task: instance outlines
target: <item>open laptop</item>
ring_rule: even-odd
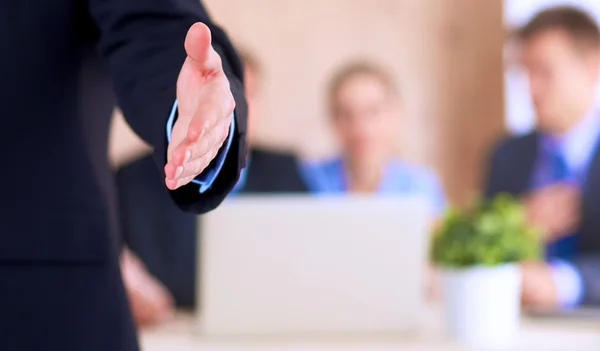
[[[199,326],[202,334],[210,336],[244,336],[324,334],[331,333],[386,333],[412,330],[418,323],[424,302],[425,267],[430,219],[428,207],[424,201],[415,198],[373,197],[241,197],[227,200],[216,210],[203,217],[199,245],[198,310]]]

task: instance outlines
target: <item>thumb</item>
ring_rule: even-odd
[[[191,26],[186,37],[184,46],[188,57],[195,66],[200,70],[211,69],[215,68],[211,62],[214,61],[213,56],[213,51],[211,44],[211,33],[209,28],[205,24],[198,22]]]

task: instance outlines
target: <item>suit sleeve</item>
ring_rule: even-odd
[[[582,304],[590,306],[600,306],[600,254],[594,254],[592,255],[583,256],[578,258],[573,262],[581,276],[583,281],[583,291]]]
[[[584,287],[583,278],[577,267],[573,263],[559,259],[552,259],[548,262],[550,266],[552,278],[555,284],[557,296],[562,309],[571,309],[579,306],[581,303],[585,292]]]
[[[491,198],[498,194],[501,190],[502,186],[501,187],[502,166],[502,160],[503,152],[501,144],[497,144],[491,151],[488,156],[487,169],[485,170],[483,184],[483,193],[482,195],[486,198]]]
[[[176,98],[176,81],[185,58],[184,41],[188,30],[195,22],[203,22],[211,29],[214,49],[221,55],[224,70],[229,80],[232,92],[236,102],[234,135],[221,170],[209,189],[200,194],[195,183],[170,192],[173,199],[184,211],[204,213],[218,206],[235,185],[241,170],[245,164],[246,146],[245,142],[247,109],[243,94],[242,81],[243,74],[241,64],[230,42],[224,32],[211,23],[209,16],[198,0],[88,0],[90,14],[100,31],[99,50],[109,63],[119,104],[126,118],[134,130],[149,143],[154,146],[154,158],[162,173],[166,162],[167,139],[165,130],[170,113]]]

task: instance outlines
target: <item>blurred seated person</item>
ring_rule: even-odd
[[[331,124],[341,145],[341,152],[338,157],[320,162],[306,163],[303,167],[303,173],[312,192],[329,194],[350,192],[359,193],[420,195],[429,200],[437,216],[444,207],[444,196],[442,188],[435,174],[426,168],[410,164],[398,158],[395,146],[398,140],[398,123],[401,119],[403,111],[399,104],[398,93],[394,80],[382,67],[366,62],[356,62],[344,67],[334,75],[330,83],[328,93],[328,103]]]
[[[159,280],[149,273],[144,263],[127,246],[127,240],[123,240],[125,245],[121,251],[120,260],[121,273],[129,300],[134,320],[139,326],[155,324],[168,319],[172,314],[175,306],[170,292]],[[120,112],[116,112],[113,116],[110,128],[109,149],[109,161],[113,169],[117,170],[133,161],[145,157],[150,160],[152,148],[137,136],[127,124]],[[148,174],[139,178],[141,183],[146,183],[147,178],[152,177]],[[121,231],[128,225],[121,219]],[[124,206],[122,196],[120,200],[120,206]],[[150,193],[155,188],[149,188]],[[155,215],[152,212],[149,216]]]
[[[120,261],[121,272],[130,304],[134,321],[139,325],[148,325],[166,321],[172,317],[174,305],[171,295],[164,285],[149,273],[144,265],[135,254],[134,254],[127,248],[122,250]]]
[[[298,160],[293,154],[284,153],[257,146],[257,135],[260,129],[261,117],[263,113],[261,109],[261,95],[264,78],[261,65],[255,57],[249,53],[242,51],[240,55],[245,67],[244,82],[246,98],[248,103],[248,136],[249,150],[246,167],[242,171],[238,183],[233,192],[246,194],[255,193],[306,193],[308,189],[301,175]]]
[[[174,303],[170,293],[162,283],[148,272],[145,266],[135,254],[125,246],[121,253],[120,262],[121,272],[135,322],[139,325],[154,324],[169,319],[174,309]],[[109,161],[114,171],[135,160],[145,156],[151,157],[152,148],[135,134],[125,121],[121,113],[117,112],[113,117],[111,124],[109,146]],[[144,176],[140,181],[148,177]]]
[[[537,15],[519,31],[522,62],[528,74],[531,95],[536,113],[537,130],[527,135],[507,138],[492,153],[485,192],[488,197],[504,192],[522,197],[530,222],[539,228],[546,246],[546,261],[532,262],[522,264],[523,278],[522,303],[530,309],[568,309],[581,305],[600,305],[600,155],[598,151],[600,132],[600,114],[595,97],[600,64],[600,32],[596,22],[587,14],[572,7],[558,7],[545,10]]]
[[[155,164],[150,156],[135,160],[136,156],[144,155],[144,145],[131,138],[138,138],[123,130],[115,130],[113,133],[129,140],[116,140],[122,147],[111,145],[113,162],[119,168],[116,176],[120,202],[120,218],[125,243],[140,260],[127,260],[136,272],[144,271],[148,277],[134,279],[142,282],[148,290],[134,295],[132,307],[136,316],[142,314],[145,318],[141,322],[147,324],[161,321],[166,314],[164,306],[174,307],[165,302],[173,300],[179,307],[193,307],[195,302],[196,269],[196,249],[197,221],[202,218],[192,214],[183,213],[173,204],[161,178],[156,175]],[[255,147],[255,135],[260,117],[259,100],[261,81],[261,68],[253,57],[247,54],[242,56],[245,68],[244,82],[249,111],[249,144],[250,148],[247,167],[243,170],[235,190],[237,194],[252,193],[299,193],[306,192],[306,187],[300,176],[298,165],[294,156]],[[132,286],[127,280],[136,274],[124,274],[125,284],[128,288]],[[158,292],[163,283],[166,288],[167,296]],[[159,284],[150,284],[154,276]],[[144,312],[135,313],[136,308]]]

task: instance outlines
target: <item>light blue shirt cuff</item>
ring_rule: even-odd
[[[224,165],[227,154],[228,153],[232,143],[235,130],[235,125],[234,120],[235,116],[233,113],[232,116],[229,133],[228,137],[215,159],[215,163],[205,170],[193,180],[190,182],[197,184],[199,187],[199,193],[203,193],[211,187],[218,175]],[[177,114],[178,102],[175,101],[168,120],[166,128],[167,139],[170,143],[172,130]]]
[[[563,309],[571,309],[579,306],[583,298],[584,292],[584,287],[583,280],[580,273],[574,265],[564,260],[551,260],[550,262],[552,275],[557,291],[558,297],[560,304]]]

